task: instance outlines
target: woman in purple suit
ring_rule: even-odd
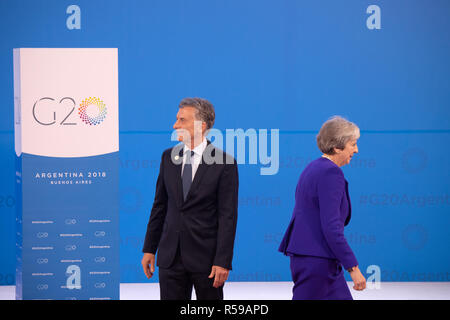
[[[339,116],[334,116],[323,124],[317,136],[317,142],[319,149],[324,153],[321,157],[309,163],[300,176],[295,193],[295,205],[292,218],[278,250],[289,256],[292,276],[294,282],[293,293],[293,299],[353,299],[346,283],[342,266],[349,272],[354,284],[354,290],[363,290],[366,286],[366,281],[358,267],[358,263],[344,236],[344,227],[349,223],[351,215],[351,207],[348,189],[348,184],[340,167],[349,163],[353,155],[358,152],[357,141],[360,136],[359,128],[353,123]]]

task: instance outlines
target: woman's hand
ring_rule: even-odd
[[[351,272],[350,270],[350,275],[354,283],[353,289],[360,291],[365,289],[366,287],[366,280],[359,269],[357,265]]]

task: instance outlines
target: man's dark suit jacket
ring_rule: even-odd
[[[208,142],[185,202],[183,199],[182,182],[181,178],[183,150],[180,146],[168,149],[163,152],[155,193],[155,197],[148,225],[144,243],[143,252],[155,254],[158,249],[157,264],[160,268],[169,268],[173,261],[179,245],[182,260],[186,269],[192,272],[210,272],[213,264],[231,270],[237,219],[238,195],[238,171],[236,161],[224,152]],[[205,160],[206,155],[211,155],[218,163],[211,163],[210,157]]]

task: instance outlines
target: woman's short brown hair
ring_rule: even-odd
[[[317,144],[320,150],[325,154],[331,155],[335,154],[334,148],[340,149],[344,149],[348,141],[358,139],[360,136],[360,131],[357,125],[340,116],[333,116],[323,124],[317,136]]]

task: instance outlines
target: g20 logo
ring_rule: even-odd
[[[36,101],[33,106],[32,111],[33,116],[36,122],[40,124],[40,125],[49,126],[57,124],[62,125],[77,125],[77,122],[73,118],[75,109],[77,108],[77,104],[73,98],[69,97],[65,97],[58,101],[50,97],[45,97]],[[83,123],[91,126],[100,124],[106,118],[107,110],[106,106],[102,100],[96,97],[90,97],[82,100],[78,108],[78,114]]]

